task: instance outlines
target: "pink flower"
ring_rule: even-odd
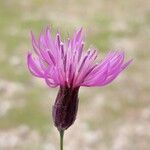
[[[97,56],[97,51],[90,47],[88,51],[83,51],[84,45],[84,37],[82,33],[82,28],[74,33],[73,37],[65,41],[62,40],[60,33],[57,33],[55,38],[52,37],[48,27],[45,32],[46,33],[41,33],[38,39],[35,38],[32,32],[31,34],[32,38],[32,45],[34,50],[36,54],[36,58],[29,52],[27,59],[28,67],[31,73],[36,77],[43,78],[48,86],[53,88],[59,86],[60,88],[55,104],[53,108],[53,116],[56,127],[60,130],[65,130],[74,122],[76,115],[78,103],[78,91],[81,86],[93,87],[98,86],[102,86],[106,85],[110,83],[130,64],[132,60],[130,60],[124,63],[125,55],[124,51],[112,51],[108,53],[106,57],[97,63],[95,63]]]

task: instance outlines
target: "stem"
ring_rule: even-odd
[[[60,150],[63,150],[63,143],[64,131],[62,130],[59,131],[60,135]]]

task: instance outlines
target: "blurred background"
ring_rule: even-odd
[[[102,88],[81,88],[80,93],[80,103],[78,116],[74,125],[66,131],[65,138],[65,150],[149,150],[150,148],[150,55],[150,1],[136,0],[54,0],[0,0],[0,150],[59,150],[59,135],[56,129],[53,125],[51,114],[51,108],[54,102],[58,89],[51,89],[47,87],[43,80],[37,79],[30,74],[26,65],[26,56],[28,51],[32,49],[30,37],[30,30],[34,31],[37,35],[44,27],[51,26],[54,32],[60,29],[63,35],[71,35],[78,27],[83,27],[86,33],[86,47],[92,45],[100,50],[100,59],[110,50],[115,49],[121,49],[125,51],[128,59],[133,58],[134,62],[111,84]]]

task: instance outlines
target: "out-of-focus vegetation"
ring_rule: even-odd
[[[55,34],[58,28],[64,37],[72,34],[76,28],[83,27],[86,32],[86,47],[93,46],[99,49],[100,53],[100,58],[105,55],[108,50],[117,49],[123,49],[126,53],[128,59],[133,58],[134,62],[120,77],[109,86],[101,88],[82,88],[80,92],[80,104],[78,118],[73,127],[68,130],[65,141],[65,149],[72,150],[80,149],[85,150],[91,149],[96,150],[149,150],[150,132],[150,83],[149,79],[150,73],[150,59],[149,61],[150,53],[149,51],[150,47],[149,41],[150,37],[150,2],[139,0],[116,0],[112,1],[102,0],[55,0],[28,0],[24,1],[12,0],[0,0],[0,98],[0,149],[5,150],[12,150],[16,149],[23,150],[45,150],[49,149],[54,150],[58,148],[58,136],[56,130],[53,126],[51,115],[51,108],[54,102],[57,91],[57,89],[49,89],[41,79],[35,79],[28,71],[26,63],[26,54],[32,49],[30,37],[30,30],[34,31],[37,35],[42,31],[44,27],[50,26]]]

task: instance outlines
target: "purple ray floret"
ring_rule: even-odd
[[[55,103],[53,107],[53,118],[55,125],[59,131],[65,131],[68,127],[72,125],[75,120],[77,112],[78,106],[78,93],[80,86],[93,87],[98,86],[102,86],[106,85],[110,83],[130,64],[132,60],[124,62],[125,57],[125,53],[122,51],[110,51],[105,58],[100,61],[96,64],[97,53],[96,49],[90,47],[88,51],[83,51],[84,45],[84,37],[81,29],[80,29],[74,33],[73,37],[65,41],[61,37],[59,31],[54,39],[51,35],[51,32],[49,28],[47,28],[44,33],[40,34],[37,40],[32,32],[31,33],[32,41],[32,45],[36,55],[35,57],[30,53],[28,54],[27,59],[28,67],[31,73],[35,76],[44,79],[48,86],[53,88],[59,86],[60,88]]]
[[[45,80],[49,87],[54,87],[59,86],[66,87],[70,87],[75,88],[73,87],[88,86],[88,87],[95,86],[103,86],[111,82],[130,64],[131,60],[125,63],[124,64],[124,59],[125,55],[123,51],[113,51],[109,52],[105,58],[98,63],[94,63],[97,57],[97,51],[91,47],[87,52],[83,51],[84,45],[84,37],[82,33],[82,29],[78,30],[73,36],[72,38],[66,41],[62,41],[60,33],[57,33],[55,38],[52,38],[51,33],[49,28],[47,28],[45,33],[41,33],[38,39],[35,39],[34,35],[35,34],[31,33],[32,39],[32,45],[34,50],[36,54],[35,58],[30,52],[27,59],[28,63],[28,67],[31,73],[35,76],[41,78]]]

